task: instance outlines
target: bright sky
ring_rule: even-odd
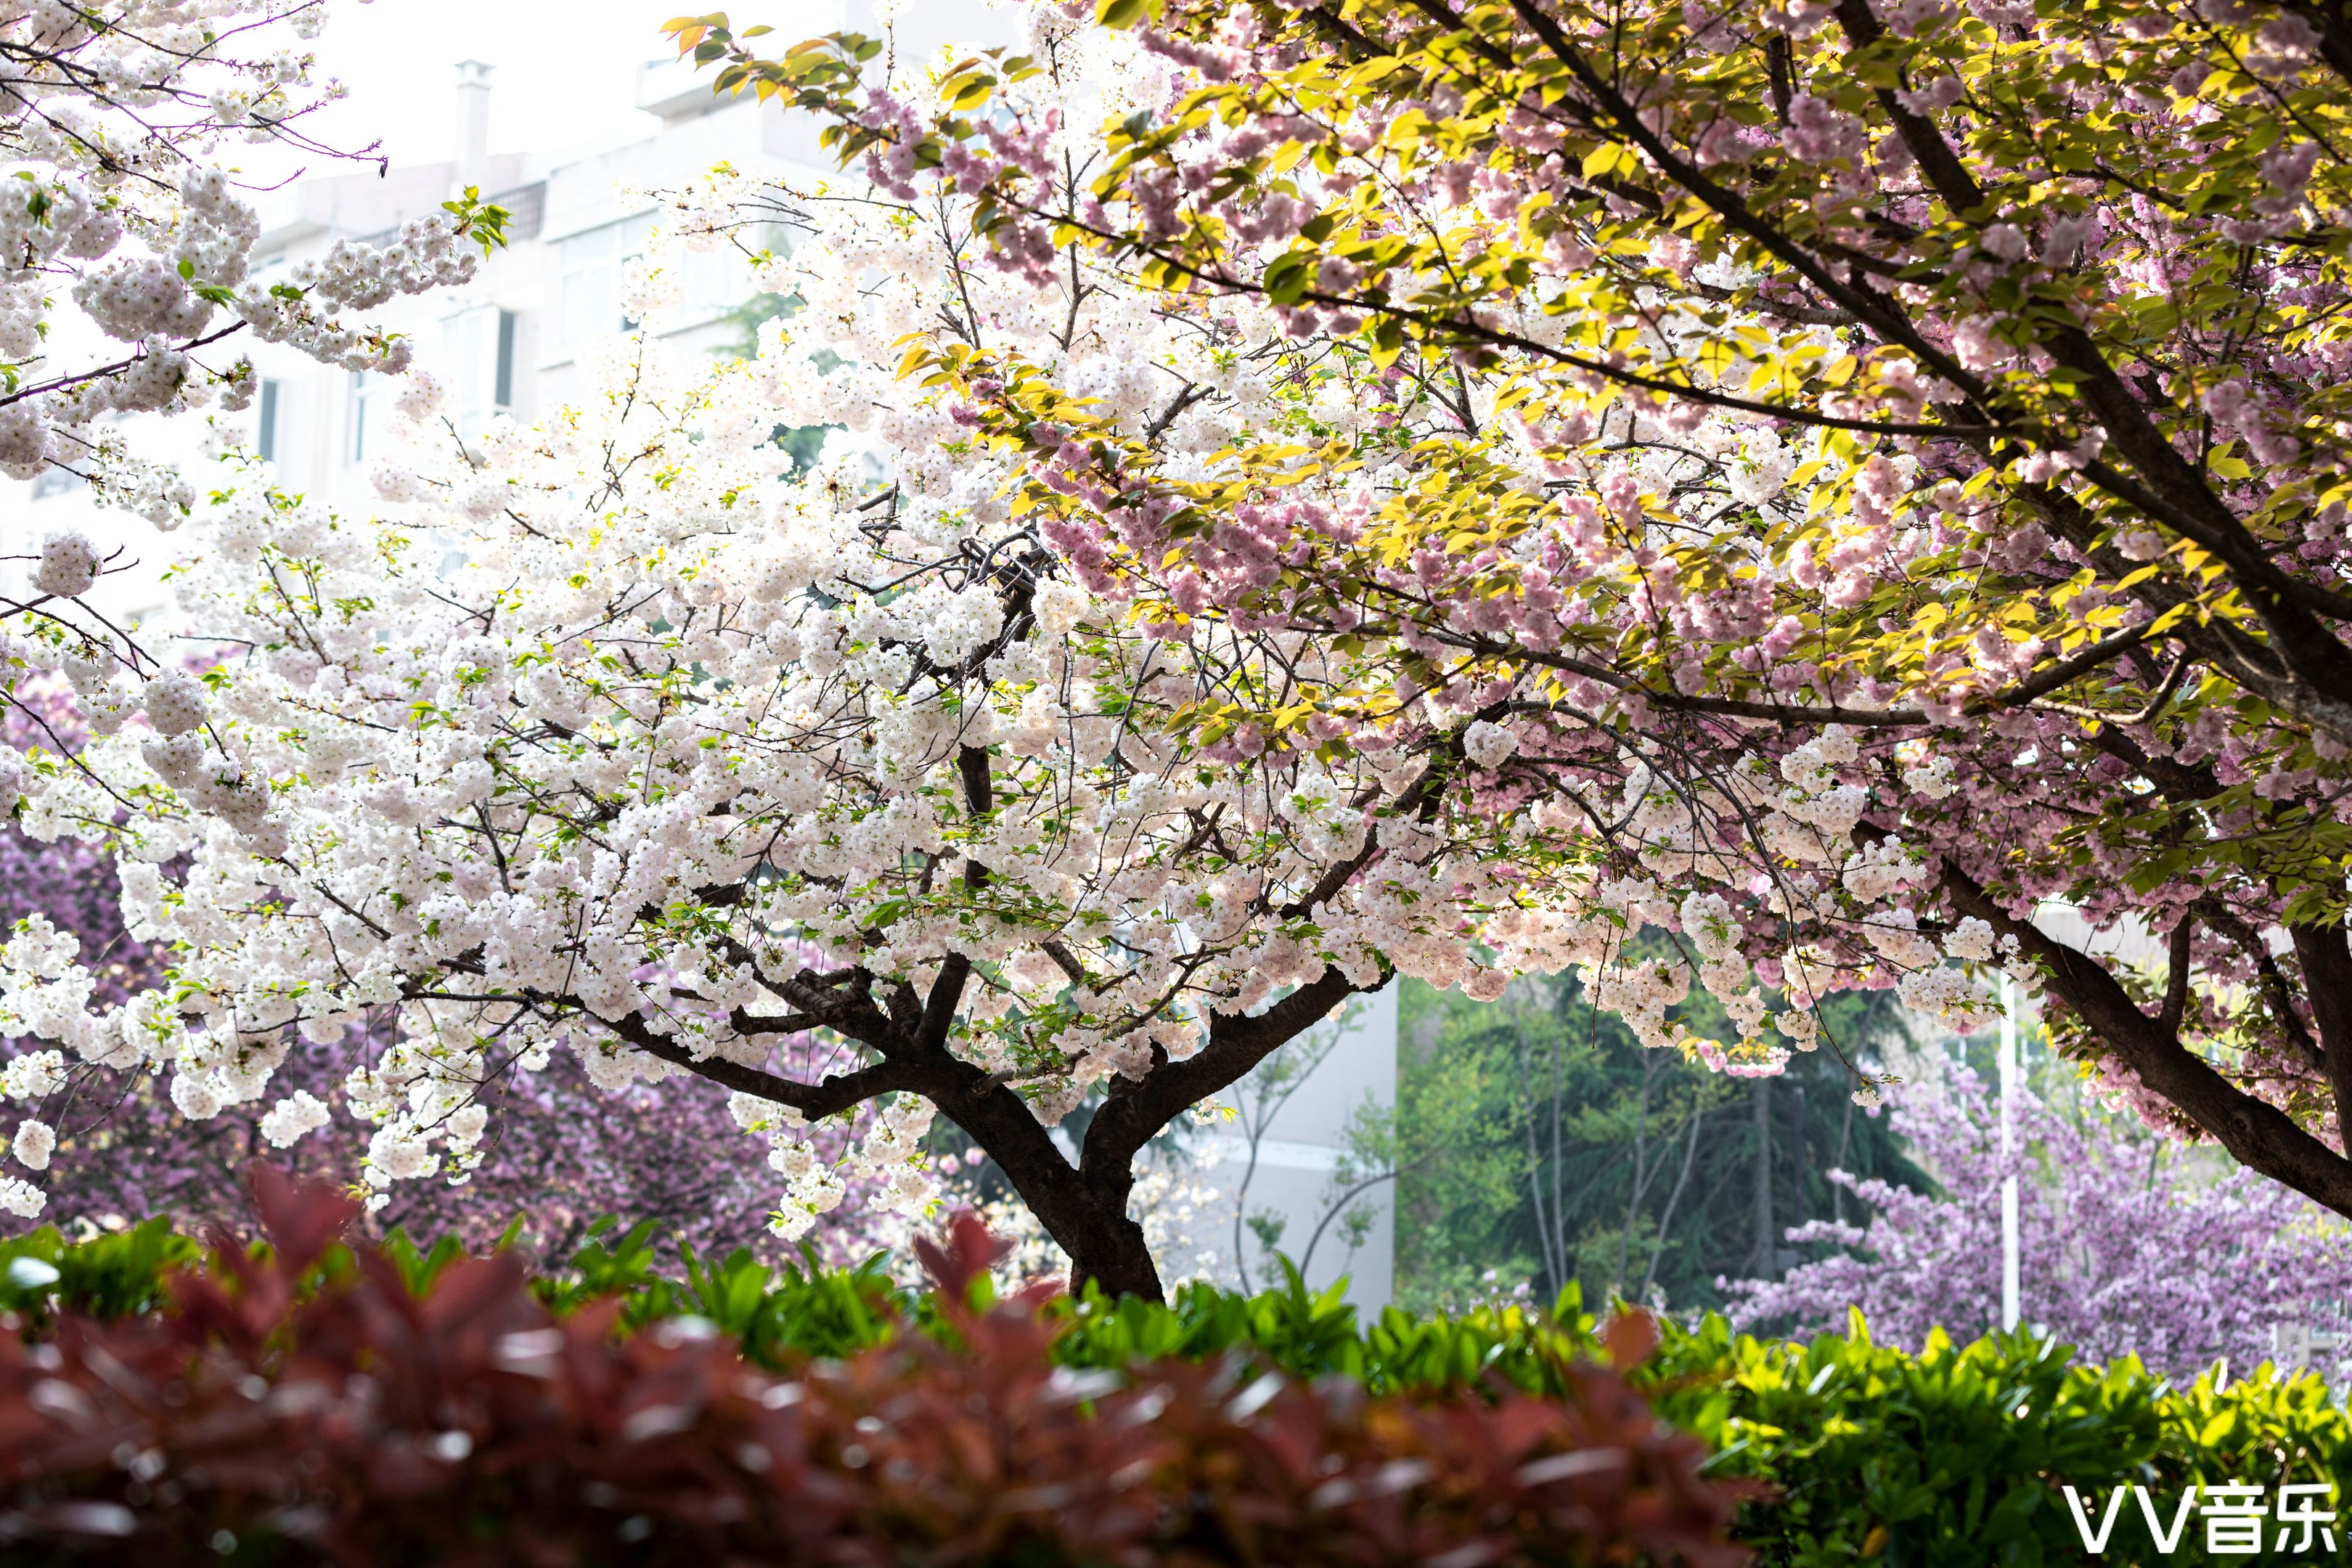
[[[672,51],[657,30],[664,20],[719,0],[374,0],[371,5],[335,0],[330,25],[316,44],[323,72],[345,82],[351,96],[306,122],[312,134],[331,145],[355,149],[375,140],[397,164],[434,162],[451,157],[454,142],[454,64],[476,58],[493,65],[489,151],[569,154],[609,147],[653,134],[658,122],[634,108],[635,68]],[[771,0],[776,13],[806,10],[809,0]],[[760,4],[730,5],[748,23]]]
[[[870,33],[880,31],[867,0],[331,0],[331,21],[315,46],[322,75],[342,80],[350,96],[304,122],[311,135],[331,146],[354,151],[376,141],[397,165],[446,160],[455,150],[455,64],[471,58],[493,66],[488,150],[493,153],[525,152],[557,163],[652,136],[659,122],[635,108],[635,71],[645,62],[675,57],[675,47],[658,31],[665,19],[725,6],[740,27],[764,22],[786,39],[815,36],[846,26]],[[914,0],[918,14],[900,37],[925,38],[927,48],[951,37],[1010,39],[1010,23],[989,14],[988,0]],[[247,152],[248,172],[263,179],[291,171],[270,158]],[[348,172],[314,163],[305,171],[312,176]]]

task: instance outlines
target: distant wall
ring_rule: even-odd
[[[1250,1214],[1272,1210],[1285,1220],[1279,1248],[1296,1260],[1306,1257],[1307,1283],[1318,1289],[1347,1274],[1351,1281],[1347,1298],[1363,1313],[1377,1312],[1392,1300],[1394,1263],[1394,1182],[1378,1182],[1345,1206],[1370,1205],[1375,1216],[1370,1230],[1351,1256],[1335,1216],[1307,1258],[1309,1241],[1337,1194],[1333,1190],[1351,1115],[1367,1098],[1393,1109],[1397,1084],[1398,998],[1394,984],[1375,995],[1358,999],[1335,1047],[1269,1121],[1244,1200]],[[1230,1122],[1220,1121],[1192,1142],[1205,1158],[1199,1182],[1218,1191],[1224,1210],[1213,1243],[1228,1263],[1223,1277],[1232,1280],[1233,1204],[1249,1163],[1249,1142]],[[1280,1268],[1246,1228],[1241,1236],[1251,1283],[1261,1288],[1280,1282]]]

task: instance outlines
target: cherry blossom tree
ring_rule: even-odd
[[[942,1113],[984,1149],[1087,1279],[1149,1296],[1160,1280],[1130,1204],[1138,1152],[1353,994],[1406,973],[1491,998],[1517,973],[1576,967],[1643,1041],[1751,1074],[1826,1044],[1813,1005],[1836,988],[1882,985],[1965,1029],[1989,1017],[1988,969],[2042,986],[2112,1088],[2338,1208],[2352,1209],[2352,1167],[2336,1152],[2327,964],[2340,947],[2332,657],[2331,161],[2261,162],[2336,112],[2324,62],[2294,60],[2277,17],[1910,13],[1881,37],[1868,10],[1550,12],[1171,6],[1147,29],[1032,6],[1025,55],[910,60],[864,39],[757,57],[716,17],[673,29],[735,89],[815,104],[866,177],[802,189],[720,172],[672,199],[666,227],[688,247],[801,234],[760,283],[801,303],[741,365],[685,369],[630,339],[598,353],[582,407],[387,468],[374,519],[226,481],[180,582],[184,623],[242,650],[68,765],[37,758],[20,822],[113,848],[135,934],[174,953],[171,987],[107,1009],[37,925],[5,952],[19,1161],[47,1159],[43,1107],[84,1074],[160,1074],[190,1118],[262,1100],[292,1042],[394,1008],[399,1038],[345,1086],[375,1184],[465,1172],[485,1145],[489,1089],[569,1049],[600,1089],[689,1074],[716,1083],[785,1176],[784,1230],[839,1205],[847,1174],[924,1206],[923,1132]],[[2062,949],[2027,919],[2045,897],[2173,943],[2167,973]],[[1697,1037],[1683,1007],[1696,981],[1720,1001],[1737,1038]],[[844,428],[808,468],[772,433],[817,424]],[[335,1109],[286,1096],[268,1124],[293,1141]],[[868,1119],[841,1162],[812,1142],[830,1117]],[[632,315],[656,313],[675,263],[640,271]],[[1959,97],[1903,73],[1957,61]]]
[[[961,214],[926,224],[864,201],[748,188],[723,177],[681,198],[688,234],[792,216],[813,236],[761,281],[804,302],[744,363],[677,366],[641,338],[594,355],[592,398],[534,429],[496,425],[468,447],[448,438],[378,475],[384,515],[345,519],[251,481],[226,483],[175,579],[184,622],[236,648],[168,719],[155,710],[65,761],[40,756],[18,817],[27,832],[112,846],[133,934],[174,953],[169,989],[98,1006],[71,951],[34,920],[6,949],[5,1032],[32,1039],[5,1085],[32,1109],[14,1140],[19,1163],[41,1170],[53,1137],[44,1111],[92,1076],[160,1076],[189,1120],[261,1100],[297,1041],[340,1038],[373,1008],[397,1010],[399,1040],[343,1086],[347,1107],[376,1124],[364,1172],[373,1184],[465,1173],[481,1157],[498,1086],[569,1049],[602,1090],[691,1074],[716,1083],[786,1180],[779,1228],[796,1235],[865,1176],[916,1212],[933,1197],[919,1146],[935,1110],[952,1118],[1002,1171],[1082,1274],[1116,1291],[1158,1294],[1158,1268],[1129,1203],[1137,1157],[1163,1128],[1402,961],[1492,993],[1545,931],[1504,893],[1515,847],[1496,816],[1443,809],[1459,758],[1252,751],[1192,732],[1184,716],[1220,689],[1250,700],[1322,665],[1311,640],[1228,622],[1173,635],[1092,588],[1001,495],[1020,460],[974,442],[948,396],[896,390],[880,351],[940,310],[981,310],[1136,396],[1155,390],[1140,337],[1210,363],[1217,342],[1084,277],[1053,293],[961,262]],[[771,437],[835,415],[851,440],[803,471]],[[263,1132],[290,1144],[326,1122],[331,1105],[297,1092],[268,1111]],[[845,1163],[825,1156],[826,1122],[872,1106]],[[1094,1098],[1075,1164],[1048,1129]],[[642,278],[634,313],[657,314],[665,271]],[[779,1049],[809,1030],[832,1044],[814,1061]],[[421,426],[434,401],[421,382],[400,403]],[[30,1208],[41,1194],[16,1179],[0,1195]]]
[[[326,23],[327,0],[39,0],[0,17],[0,153],[13,176],[0,209],[0,474],[26,480],[55,466],[89,479],[97,498],[173,529],[197,501],[194,485],[114,423],[122,415],[186,416],[246,408],[258,385],[240,342],[268,341],[352,370],[397,372],[408,363],[409,344],[368,324],[362,313],[394,296],[463,279],[502,232],[503,214],[467,195],[382,245],[338,241],[327,256],[263,282],[251,274],[259,218],[240,192],[239,156],[345,157],[310,138],[302,121],[327,94],[307,47]],[[27,600],[0,597],[0,621],[21,628],[0,637],[0,672],[72,668],[100,724],[115,721],[155,679],[162,721],[186,710],[178,683],[128,634],[79,600],[112,563],[80,531],[61,530],[42,540]],[[14,751],[0,751],[0,805],[14,798],[19,769]]]
[[[2217,1139],[2243,1163],[2352,1214],[2339,1106],[2352,1088],[2352,952],[2344,935],[2351,743],[2344,232],[2352,30],[2333,7],[2221,0],[2035,7],[1996,0],[1713,0],[1592,6],[1577,0],[1106,0],[1098,15],[1040,9],[1024,53],[971,53],[919,82],[876,81],[873,42],[845,36],[772,56],[718,15],[677,25],[722,89],[780,97],[834,117],[833,143],[907,211],[968,214],[967,254],[1032,282],[1095,276],[1199,327],[1214,363],[1156,359],[1150,400],[1083,377],[962,310],[920,324],[908,370],[958,397],[975,439],[1027,465],[1010,496],[1085,584],[1171,636],[1211,624],[1306,639],[1318,658],[1252,692],[1208,690],[1177,720],[1216,755],[1364,757],[1446,781],[1446,806],[1506,825],[1510,902],[1553,957],[1601,955],[1601,922],[1664,925],[1748,1033],[1727,1059],[1769,1068],[1778,1043],[1748,973],[1798,1005],[1772,1018],[1801,1047],[1805,1003],[1835,987],[1886,984],[1963,1030],[1983,1019],[1988,966],[2041,990],[2066,1048],[2151,1121]],[[1655,1039],[1685,975],[1601,964],[1595,992]],[[2063,944],[2033,918],[2049,900],[2073,906],[2100,942]]]
[[[551,1262],[568,1258],[599,1218],[653,1222],[665,1242],[717,1257],[748,1242],[773,1254],[788,1250],[761,1235],[773,1177],[752,1159],[724,1102],[690,1083],[640,1085],[597,1100],[597,1115],[583,1121],[577,1102],[592,1092],[576,1062],[556,1061],[545,1072],[500,1085],[482,1160],[462,1184],[406,1183],[373,1219],[427,1243],[454,1234],[478,1249],[496,1245],[513,1220],[524,1221],[520,1241]],[[161,1215],[189,1231],[250,1222],[249,1169],[256,1157],[321,1180],[348,1179],[364,1152],[365,1124],[323,1128],[291,1150],[274,1149],[261,1130],[265,1107],[237,1106],[192,1123],[154,1075],[89,1077],[90,1096],[47,1110],[56,1135],[42,1218],[70,1229]],[[114,865],[101,850],[71,840],[42,845],[0,825],[0,930],[36,914],[75,939],[97,1005],[119,1005],[162,981],[170,954],[128,939]],[[352,1070],[378,1056],[394,1023],[387,1008],[340,1039],[299,1041],[274,1079],[282,1098],[326,1102]],[[903,1252],[909,1226],[882,1206],[861,1204],[868,1182],[852,1177],[849,1200],[801,1240],[831,1264],[855,1265],[879,1252]],[[79,746],[83,738],[70,689],[53,682],[19,691],[20,705],[0,717],[0,740],[24,750],[42,741]],[[829,1132],[830,1153],[854,1132],[845,1125]]]
[[[1805,1332],[1846,1331],[1849,1307],[1862,1310],[1875,1338],[1916,1349],[1936,1326],[1964,1341],[1997,1327],[2001,1279],[2000,1182],[2010,1173],[2021,1176],[2021,1321],[2100,1363],[2133,1353],[2159,1373],[2191,1379],[2224,1357],[2242,1373],[2271,1358],[2273,1328],[2335,1321],[2352,1297],[2352,1232],[2303,1196],[2240,1167],[2219,1176],[2185,1169],[2178,1143],[2126,1130],[2095,1110],[2020,1095],[2016,1107],[2017,1153],[2000,1154],[1998,1102],[1971,1071],[1957,1066],[1893,1106],[1894,1125],[1937,1176],[1939,1195],[1832,1174],[1874,1211],[1867,1227],[1818,1221],[1788,1231],[1790,1242],[1842,1249],[1770,1280],[1733,1281],[1735,1321]]]

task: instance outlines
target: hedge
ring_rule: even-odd
[[[2234,1480],[2261,1486],[2271,1507],[2283,1482],[2327,1485],[2321,1508],[2336,1509],[2336,1479],[2352,1469],[2352,1427],[2319,1377],[2257,1375],[2231,1383],[2218,1371],[2177,1389],[2129,1360],[2102,1368],[2072,1363],[2063,1346],[2023,1334],[1995,1336],[1957,1348],[1938,1333],[1916,1355],[1874,1343],[1857,1313],[1849,1333],[1795,1344],[1732,1335],[1719,1318],[1666,1334],[1662,1350],[1634,1377],[1664,1417],[1708,1444],[1708,1474],[1769,1482],[1775,1497],[1745,1508],[1734,1531],[1769,1564],[1958,1568],[2084,1563],[2087,1554],[2062,1487],[2072,1484],[2095,1531],[2118,1486],[2143,1486],[2168,1531],[2189,1486]],[[2172,1553],[2152,1542],[2137,1495],[2126,1496],[2103,1558],[2116,1563],[2247,1563],[2247,1556],[2209,1552],[2206,1516],[2194,1510]],[[2273,1561],[2280,1525],[2266,1527],[2263,1560]]]
[[[1375,1394],[1470,1386],[1495,1376],[1527,1393],[1557,1393],[1559,1369],[1598,1352],[1595,1320],[1565,1297],[1556,1315],[1515,1309],[1420,1319],[1392,1309],[1364,1327],[1337,1289],[1310,1293],[1292,1271],[1284,1289],[1249,1296],[1197,1284],[1180,1289],[1171,1304],[1055,1299],[1041,1309],[1056,1330],[1051,1352],[1055,1363],[1075,1369],[1118,1369],[1139,1359],[1204,1360],[1238,1352],[1299,1379],[1345,1375]],[[877,1260],[854,1269],[762,1266],[746,1250],[712,1261],[686,1251],[678,1274],[664,1274],[650,1224],[625,1231],[604,1220],[562,1268],[530,1278],[532,1293],[559,1317],[609,1300],[626,1331],[687,1317],[708,1322],[756,1364],[781,1371],[812,1357],[843,1358],[938,1324],[938,1296],[898,1287]],[[108,1320],[154,1310],[165,1299],[168,1273],[201,1264],[207,1248],[157,1218],[129,1230],[71,1242],[49,1226],[0,1241],[0,1309],[37,1336],[59,1311]],[[465,1256],[454,1237],[424,1248],[396,1231],[377,1250],[416,1295]],[[314,1267],[321,1278],[347,1273],[354,1265],[349,1248],[328,1247]]]
[[[1376,1396],[1346,1377],[1307,1383],[1233,1357],[1139,1360],[1119,1370],[1073,1371],[1048,1353],[1063,1329],[1034,1298],[996,1303],[976,1289],[998,1247],[968,1215],[948,1247],[917,1244],[936,1281],[921,1329],[777,1373],[751,1366],[708,1319],[675,1315],[625,1333],[622,1295],[555,1311],[511,1252],[478,1258],[339,1243],[356,1205],[264,1172],[256,1180],[268,1248],[226,1247],[165,1278],[163,1308],[103,1321],[50,1305],[41,1333],[0,1336],[0,1563],[201,1563],[718,1564],[778,1562],[867,1568],[903,1563],[1031,1568],[1261,1563],[1318,1568],[1670,1563],[1730,1568],[1745,1557],[1723,1534],[1742,1487],[1699,1476],[1704,1449],[1660,1423],[1618,1370],[1590,1361],[1559,1368],[1558,1392]],[[1606,1336],[1611,1360],[1630,1366],[1654,1344],[1644,1320],[1625,1319]]]
[[[2074,1485],[2095,1528],[2116,1486],[2143,1486],[2168,1528],[2187,1488],[2232,1480],[2262,1486],[2272,1501],[2284,1482],[2332,1484],[2352,1457],[2352,1427],[2316,1377],[2208,1377],[2177,1389],[2128,1361],[2104,1368],[2074,1363],[2063,1346],[2026,1336],[1994,1336],[1960,1348],[1938,1338],[1916,1355],[1874,1342],[1857,1316],[1849,1333],[1798,1343],[1733,1335],[1720,1319],[1663,1326],[1662,1343],[1627,1379],[1665,1421],[1706,1444],[1705,1476],[1769,1489],[1740,1506],[1732,1532],[1769,1564],[2080,1563],[2085,1555],[2061,1486]],[[1548,1314],[1514,1308],[1423,1320],[1391,1310],[1361,1325],[1336,1291],[1309,1292],[1293,1276],[1283,1289],[1250,1296],[1194,1285],[1166,1305],[1055,1299],[1034,1307],[1038,1354],[1066,1376],[1178,1365],[1281,1373],[1301,1384],[1348,1383],[1373,1400],[1475,1391],[1484,1401],[1581,1398],[1591,1361],[1608,1354],[1601,1330],[1570,1293]],[[661,1270],[649,1227],[604,1227],[565,1268],[530,1280],[531,1297],[557,1323],[713,1336],[757,1367],[777,1372],[959,1342],[962,1299],[899,1289],[880,1269],[764,1268],[745,1254]],[[204,1249],[152,1222],[133,1231],[72,1244],[47,1231],[0,1244],[0,1302],[37,1341],[51,1337],[61,1312],[107,1319],[153,1316],[171,1270],[196,1265]],[[2116,1563],[2246,1561],[2208,1551],[2204,1516],[2193,1512],[2175,1552],[2158,1552],[2136,1496],[2126,1496],[2105,1556]],[[436,1300],[441,1279],[467,1263],[452,1242],[423,1249],[396,1236],[369,1256],[409,1300]],[[304,1291],[360,1276],[360,1253],[323,1247],[310,1267]],[[984,1276],[969,1287],[985,1307]]]

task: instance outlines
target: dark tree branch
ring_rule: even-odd
[[[2169,963],[2166,993],[2157,1022],[2159,1028],[2177,1037],[2184,1018],[2189,992],[2194,921],[2191,915],[2184,913],[2169,935]]]
[[[641,1016],[632,1013],[615,1020],[588,1016],[634,1047],[726,1088],[791,1107],[813,1120],[843,1113],[880,1094],[914,1087],[907,1068],[887,1059],[847,1074],[829,1076],[813,1086],[715,1056],[698,1059],[672,1038],[654,1032]]]
[[[2048,992],[2072,1010],[2147,1086],[2215,1139],[2240,1163],[2291,1186],[2342,1215],[2352,1215],[2352,1163],[2328,1148],[2279,1109],[2238,1089],[2139,1009],[2119,983],[2095,960],[2047,936],[2031,922],[2015,919],[1967,873],[1947,859],[1942,865],[1941,888],[1958,911],[1987,921],[1999,934],[2016,937],[2023,953],[2042,970]]]
[[[1115,1184],[1088,1181],[1067,1161],[1026,1100],[972,1065],[941,1054],[914,1067],[912,1086],[989,1152],[1049,1233],[1073,1258],[1073,1292],[1093,1280],[1112,1297],[1129,1293],[1157,1301],[1164,1293],[1140,1226],[1125,1213],[1131,1173]]]
[[[2318,1040],[2324,1068],[2341,1115],[2352,1107],[2352,947],[2347,947],[2345,930],[2340,924],[2320,925],[2296,921],[2287,927],[2304,978],[2304,994]]]
[[[1133,1158],[1177,1114],[1240,1079],[1267,1056],[1324,1017],[1358,989],[1337,966],[1328,966],[1317,980],[1297,989],[1257,1015],[1212,1015],[1208,1042],[1196,1055],[1181,1062],[1171,1061],[1155,1047],[1153,1069],[1141,1079],[1117,1082],[1088,1128],[1080,1167],[1093,1184],[1127,1183]]]

